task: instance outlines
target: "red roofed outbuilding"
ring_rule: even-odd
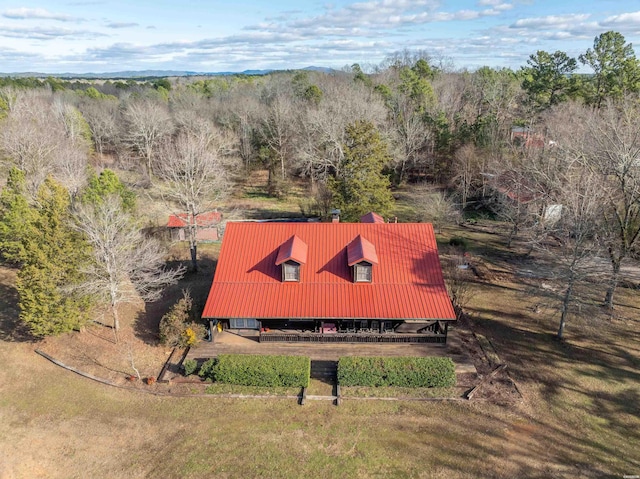
[[[218,226],[222,219],[222,213],[215,211],[200,214],[196,216],[196,223],[198,227],[197,238],[198,241],[219,241]],[[172,241],[183,241],[187,239],[187,235],[186,228],[192,223],[192,217],[189,213],[170,214],[167,226],[171,231],[171,237]]]
[[[446,289],[439,260],[436,241],[432,225],[423,223],[231,223],[227,224],[213,284],[202,316],[238,333],[254,334],[259,331],[261,341],[324,341],[445,342],[448,325],[457,318]]]

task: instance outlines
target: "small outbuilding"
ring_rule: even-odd
[[[222,215],[219,211],[215,211],[200,214],[196,216],[196,223],[198,227],[196,241],[219,241],[219,233],[218,228],[222,219]],[[171,241],[184,241],[188,239],[188,226],[193,223],[192,217],[189,213],[171,214],[170,216],[167,225],[171,233]]]

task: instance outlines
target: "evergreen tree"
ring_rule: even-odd
[[[98,175],[94,173],[90,176],[87,186],[82,194],[81,199],[82,203],[97,204],[101,203],[105,198],[113,194],[117,195],[121,198],[123,210],[127,212],[132,212],[135,208],[135,193],[130,190],[123,184],[112,170],[105,169]]]
[[[590,66],[595,71],[591,84],[593,90],[591,94],[591,103],[600,107],[605,98],[619,99],[626,93],[636,92],[640,91],[640,63],[635,55],[632,44],[627,44],[623,35],[617,32],[611,31],[602,34],[595,38],[593,49],[588,49],[586,53],[579,57],[582,64]]]
[[[357,121],[346,128],[346,141],[344,145],[344,160],[339,177],[330,178],[329,186],[333,194],[336,207],[340,208],[342,217],[348,221],[356,221],[363,215],[369,212],[374,211],[383,216],[388,215],[393,205],[393,197],[390,190],[390,182],[389,177],[383,174],[383,170],[390,161],[387,144],[382,138],[372,123],[365,121]]]
[[[18,275],[17,288],[19,295],[20,319],[26,323],[34,335],[40,337],[57,334],[77,329],[87,321],[91,303],[87,297],[74,293],[74,288],[82,279],[82,267],[87,261],[89,249],[87,244],[80,235],[70,228],[70,199],[67,190],[49,177],[39,189],[35,205],[28,208],[23,226],[14,240],[21,245],[15,247],[16,257],[23,265]],[[15,216],[24,206],[23,200],[15,200],[16,210],[10,213]],[[14,178],[19,179],[19,175],[13,174]]]
[[[571,76],[577,68],[577,63],[575,59],[568,56],[565,52],[557,51],[552,54],[545,51],[538,51],[535,55],[531,55],[527,63],[528,67],[523,68],[524,78],[522,84],[523,88],[527,93],[531,102],[537,107],[541,109],[547,108],[564,101],[572,85]]]
[[[23,242],[30,232],[30,228],[34,221],[34,210],[28,205],[25,175],[23,171],[15,167],[10,170],[7,183],[0,196],[0,254],[5,261],[15,264],[22,264],[28,256]]]

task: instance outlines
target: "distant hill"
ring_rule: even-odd
[[[102,73],[53,73],[31,72],[0,73],[0,77],[27,77],[44,78],[49,77],[69,79],[122,79],[164,77],[208,76],[249,75],[264,75],[278,71],[288,71],[286,70],[263,69],[261,70],[247,70],[240,72],[202,72],[175,70],[152,70],[130,71],[122,71]],[[332,68],[309,66],[304,68],[294,70],[319,71],[317,72],[331,73],[337,71]]]

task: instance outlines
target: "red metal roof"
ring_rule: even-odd
[[[305,264],[307,260],[308,245],[301,240],[298,236],[294,235],[280,246],[277,258],[275,264],[280,265],[287,261],[292,260],[300,264]]]
[[[455,320],[455,314],[444,284],[434,232],[430,224],[399,223],[394,224],[330,223],[231,223],[227,226],[214,279],[203,314],[207,318],[297,318],[428,319]],[[378,262],[372,283],[353,283],[351,268],[348,264],[347,246],[360,235],[375,245]],[[308,246],[307,262],[300,269],[300,282],[282,282],[281,267],[275,264],[282,244],[295,235]]]
[[[363,223],[385,223],[385,221],[383,217],[378,214],[374,212],[370,212],[360,218],[360,222]]]
[[[220,212],[215,211],[197,215],[196,220],[198,226],[204,227],[211,226],[221,221],[222,216]],[[187,213],[182,213],[175,215],[170,215],[168,222],[167,227],[172,228],[177,228],[186,227],[191,221],[191,214]]]
[[[378,259],[374,245],[359,234],[353,241],[351,241],[347,247],[347,262],[348,266],[352,266],[363,261],[366,261],[372,264],[378,265]]]

